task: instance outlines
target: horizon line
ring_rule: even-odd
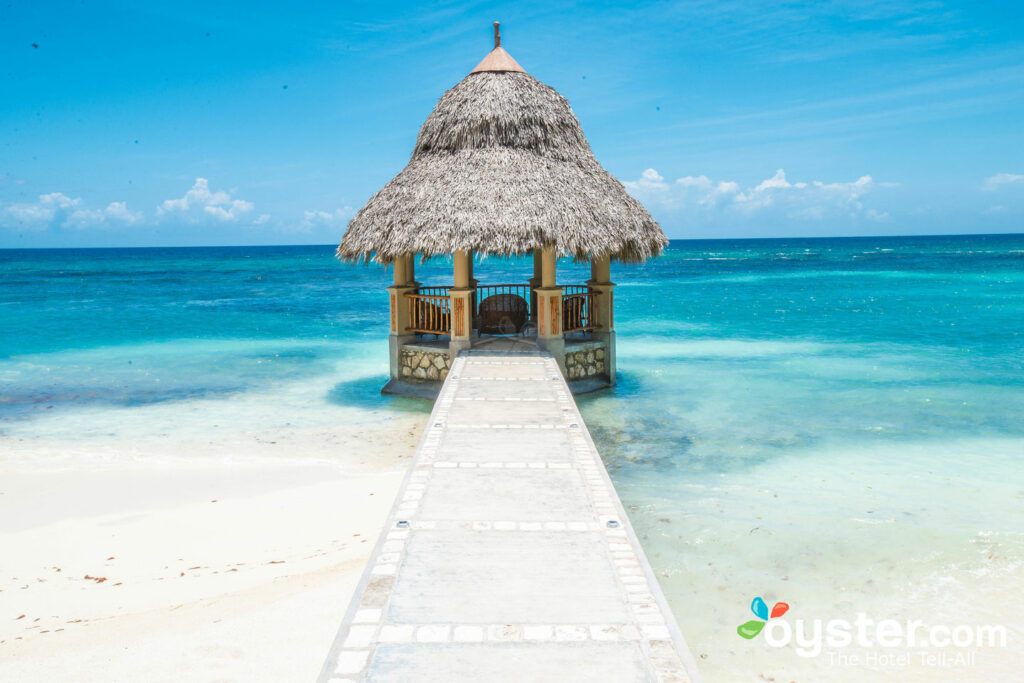
[[[1019,232],[973,233],[941,233],[898,235],[847,235],[825,236],[784,236],[762,237],[713,237],[669,238],[669,243],[678,242],[710,242],[714,241],[749,242],[781,240],[807,241],[836,239],[843,240],[892,239],[922,238],[926,239],[941,238],[968,238],[1024,236],[1024,231]],[[311,247],[337,248],[335,243],[294,243],[290,244],[233,244],[199,245],[153,245],[83,246],[51,247],[0,247],[0,251],[35,251],[129,249],[203,249],[226,248],[278,248]]]

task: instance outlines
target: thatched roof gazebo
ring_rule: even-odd
[[[394,266],[394,284],[391,288],[392,390],[407,391],[406,384],[442,380],[454,354],[495,334],[516,334],[521,343],[536,343],[558,357],[575,391],[613,384],[615,375],[610,261],[638,262],[660,254],[668,241],[656,221],[597,161],[566,98],[531,76],[502,48],[496,22],[494,48],[474,70],[442,97],[421,128],[410,163],[367,202],[350,223],[336,254],[344,260],[370,260]],[[529,285],[479,285],[473,278],[473,254],[505,256],[534,254],[534,273]],[[414,280],[415,255],[422,257],[454,256],[454,287],[424,287]],[[565,256],[592,263],[592,279],[585,285],[557,286],[555,276],[556,258]],[[424,342],[422,335],[437,335]]]

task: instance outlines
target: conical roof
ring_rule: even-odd
[[[369,200],[350,222],[337,253],[346,260],[370,258],[387,263],[400,255],[418,252],[425,256],[450,254],[457,250],[472,250],[482,254],[517,255],[552,245],[558,254],[585,260],[603,256],[634,263],[659,254],[668,241],[657,222],[597,161],[567,100],[552,88],[531,77],[501,46],[496,31],[496,47],[470,74],[443,95],[421,129],[409,165]]]

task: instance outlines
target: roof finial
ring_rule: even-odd
[[[499,22],[493,22],[494,30],[494,47],[480,63],[476,67],[471,73],[488,72],[525,72],[522,68],[501,46],[501,40]]]

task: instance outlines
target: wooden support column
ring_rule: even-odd
[[[554,248],[549,246],[541,250],[541,262],[540,287],[534,290],[537,301],[537,317],[538,345],[551,353],[564,371],[564,342],[562,326],[562,289],[557,286],[556,259]]]
[[[404,257],[404,265],[406,276],[406,282],[411,285],[419,285],[415,278],[415,254],[406,254]]]
[[[610,256],[606,255],[591,259],[591,278],[587,283],[588,287],[595,292],[594,303],[594,309],[595,321],[598,326],[592,333],[593,338],[604,343],[605,349],[605,370],[610,384],[614,385],[616,376],[616,357],[614,323],[614,312],[613,293],[615,285],[610,279]]]
[[[390,332],[394,335],[403,335],[408,334],[408,300],[403,294],[415,291],[415,284],[411,279],[408,268],[410,260],[407,256],[399,256],[392,263],[394,277],[392,286],[388,288],[390,301]]]
[[[541,286],[545,288],[551,288],[556,286],[556,256],[552,247],[546,247],[542,250],[541,263],[542,268],[541,273]]]
[[[474,290],[471,299],[471,306],[470,310],[471,314],[471,334],[475,337],[477,333],[477,315],[478,299],[476,290],[478,282],[474,275],[474,251],[470,250],[468,254],[469,287]]]
[[[540,249],[533,249],[533,276],[529,279],[530,297],[530,319],[535,323],[537,322],[538,302],[535,290],[541,286],[542,266],[542,254]]]
[[[593,258],[591,262],[591,280],[595,282],[602,283],[610,281],[610,257],[606,256]]]
[[[459,250],[455,252],[453,260],[453,275],[455,288],[468,288],[470,275],[469,273],[470,269],[468,252]]]
[[[452,359],[456,356],[458,352],[471,346],[473,306],[473,297],[475,290],[471,285],[470,280],[471,266],[469,252],[459,250],[454,253],[453,274],[454,287],[450,290],[451,323],[449,352]]]
[[[403,286],[409,281],[408,270],[409,258],[405,255],[400,255],[394,259],[392,263],[393,275],[393,282],[394,286]]]
[[[409,300],[404,294],[416,292],[417,285],[412,278],[412,255],[401,255],[392,260],[393,276],[393,285],[387,288],[390,306],[389,344],[390,366],[390,376],[396,379],[400,377],[400,367],[401,349],[403,345],[413,340],[416,336],[408,330],[409,320]]]

